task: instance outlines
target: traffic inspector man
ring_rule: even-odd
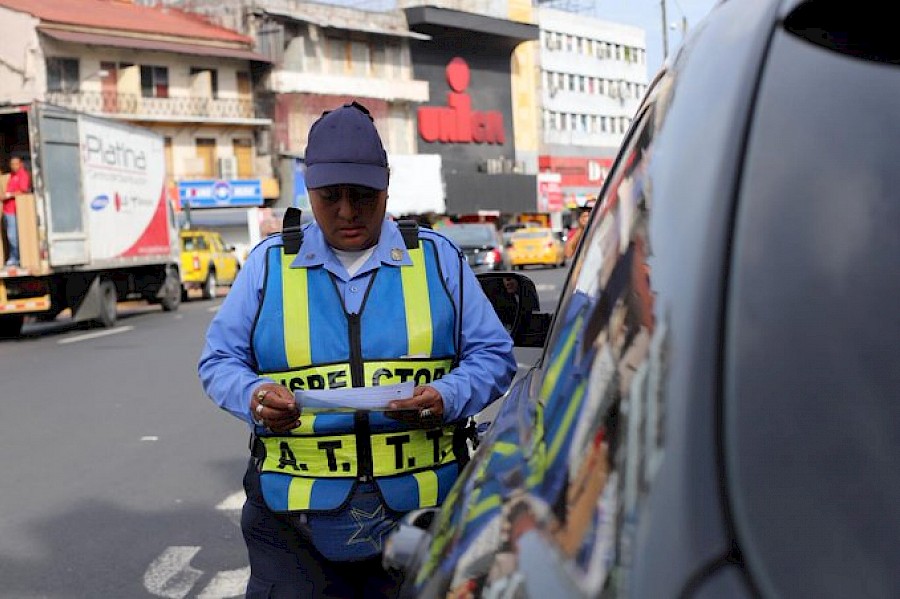
[[[442,503],[467,455],[463,424],[506,391],[516,370],[512,341],[456,245],[435,231],[385,219],[389,172],[386,153],[369,111],[355,101],[323,114],[311,127],[306,152],[306,181],[315,221],[302,227],[287,216],[284,230],[255,246],[210,326],[198,371],[205,391],[222,408],[250,424],[252,457],[243,482],[246,493],[241,522],[251,568],[247,598],[395,597],[402,580],[381,566],[382,542],[405,512]],[[387,385],[413,380],[413,397],[390,403],[391,410],[300,411],[293,391]]]

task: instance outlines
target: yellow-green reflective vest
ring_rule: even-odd
[[[420,238],[418,247],[409,250],[412,266],[382,266],[372,276],[359,314],[347,314],[331,274],[325,268],[290,268],[295,255],[286,254],[280,244],[267,249],[265,283],[260,308],[252,334],[252,348],[259,373],[293,390],[375,386],[411,381],[424,385],[445,375],[452,366],[456,355],[456,312],[441,275],[434,242]],[[285,434],[260,436],[254,455],[263,456],[260,479],[265,500],[272,511],[332,511],[343,507],[357,482],[374,479],[388,507],[401,512],[440,504],[460,470],[453,449],[455,425],[420,430],[377,411],[303,413],[300,426]]]

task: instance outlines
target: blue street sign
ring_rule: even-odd
[[[179,199],[182,207],[187,205],[191,208],[208,208],[262,206],[263,202],[261,183],[260,179],[237,179],[233,180],[187,180],[178,182]]]

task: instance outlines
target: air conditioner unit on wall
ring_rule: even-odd
[[[237,179],[237,159],[233,155],[228,157],[222,157],[218,158],[218,175],[220,179],[227,180]]]

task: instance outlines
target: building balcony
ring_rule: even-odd
[[[111,92],[46,92],[45,99],[49,103],[82,112],[129,120],[181,122],[194,122],[260,124],[268,124],[268,119],[257,118],[254,101],[250,99],[217,99],[201,97],[171,97],[167,98],[145,97],[138,94]]]

